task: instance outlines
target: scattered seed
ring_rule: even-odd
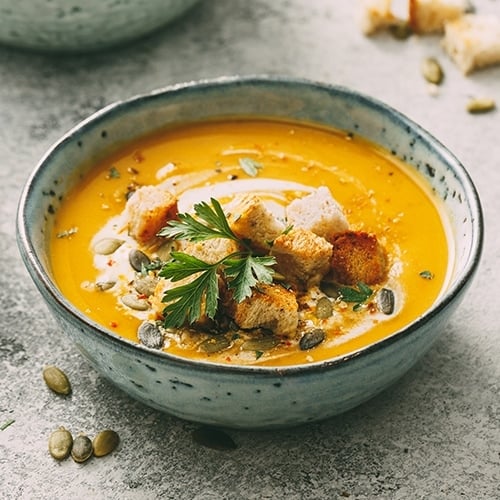
[[[134,281],[134,287],[137,292],[142,295],[149,296],[153,295],[155,291],[157,283],[158,283],[158,279],[154,277],[149,275],[143,276],[139,275]]]
[[[78,463],[82,463],[89,459],[93,452],[93,446],[92,442],[86,435],[81,433],[74,439],[73,444],[71,451],[71,455],[74,461]]]
[[[306,351],[304,350],[309,350],[317,346],[322,342],[323,342],[326,336],[324,330],[318,328],[305,333],[301,338],[299,342],[299,346],[301,350]]]
[[[146,299],[140,298],[135,294],[131,293],[125,295],[121,297],[121,302],[126,306],[134,310],[140,311],[144,311],[149,309],[150,305]]]
[[[247,340],[242,344],[241,349],[247,351],[266,351],[270,350],[279,344],[279,339],[275,337],[271,336],[267,336],[263,337],[255,338]]]
[[[229,347],[231,342],[224,336],[215,336],[207,339],[200,343],[199,348],[206,353],[213,353],[221,351]]]
[[[428,57],[423,60],[421,66],[421,70],[422,74],[426,80],[430,83],[437,85],[441,84],[444,78],[444,73],[441,66],[437,60],[432,57]]]
[[[398,22],[393,25],[389,26],[389,32],[395,39],[400,40],[405,40],[409,38],[413,33],[410,25],[406,22]]]
[[[116,282],[112,281],[104,281],[102,282],[96,282],[95,284],[95,288],[100,291],[105,291],[111,289],[114,285],[115,287]]]
[[[386,288],[382,288],[378,293],[376,299],[378,309],[383,313],[389,315],[393,313],[395,304],[395,298],[394,294],[392,290]]]
[[[93,249],[96,254],[104,255],[108,255],[114,253],[125,241],[113,238],[105,238],[98,241],[94,244]]]
[[[73,443],[73,439],[71,434],[68,430],[61,426],[60,428],[52,432],[49,438],[48,445],[49,452],[51,456],[57,460],[62,460],[68,457],[72,449]]]
[[[496,108],[496,103],[493,99],[487,98],[473,98],[468,101],[466,109],[469,113],[474,114],[486,113],[491,111]]]
[[[237,448],[236,444],[230,436],[221,430],[211,427],[200,427],[192,432],[193,441],[203,446],[222,451],[229,451]]]
[[[42,373],[44,381],[49,388],[53,391],[59,394],[65,395],[69,395],[71,392],[71,385],[68,378],[64,372],[56,366],[52,365],[45,367]]]
[[[316,305],[315,314],[318,319],[326,319],[332,316],[333,312],[333,306],[331,300],[327,297],[321,297],[318,301]]]
[[[138,337],[141,343],[147,347],[153,348],[157,349],[162,347],[163,343],[163,335],[159,328],[156,324],[149,322],[143,322],[138,329]]]
[[[93,442],[93,450],[94,456],[99,457],[107,455],[113,451],[118,445],[120,440],[118,435],[115,431],[110,429],[107,429],[100,432],[94,437]]]
[[[132,268],[138,272],[141,272],[143,268],[151,263],[150,258],[143,252],[136,249],[132,249],[129,254],[129,262]]]

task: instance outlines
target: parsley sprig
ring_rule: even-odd
[[[373,290],[369,286],[362,282],[357,283],[357,288],[351,287],[340,287],[339,292],[342,300],[346,302],[354,303],[353,310],[355,311],[359,310],[362,306],[373,294]]]
[[[178,240],[183,239],[196,242],[217,238],[226,238],[237,242],[242,249],[227,256],[212,264],[182,252],[172,252],[170,261],[164,264],[158,275],[176,282],[194,276],[192,281],[167,290],[164,294],[162,301],[167,304],[163,310],[165,327],[179,327],[187,322],[191,324],[204,314],[213,320],[217,311],[219,300],[218,276],[222,275],[226,280],[228,286],[233,292],[234,301],[240,302],[252,295],[252,288],[259,283],[271,283],[274,275],[272,268],[276,260],[270,256],[255,256],[246,241],[236,236],[231,229],[221,206],[217,199],[211,198],[210,203],[202,202],[194,205],[194,216],[188,213],[178,214],[178,220],[168,222],[158,235]]]

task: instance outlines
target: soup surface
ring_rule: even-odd
[[[432,305],[445,285],[452,259],[438,201],[423,178],[388,152],[354,135],[306,124],[249,119],[191,124],[159,132],[127,146],[102,161],[66,196],[56,214],[50,247],[54,277],[63,294],[85,314],[108,329],[130,340],[139,342],[138,330],[145,321],[151,325],[153,337],[161,331],[161,344],[156,347],[180,356],[233,364],[287,365],[313,362],[351,353],[391,334],[413,321]],[[283,235],[297,228],[287,224],[285,209],[290,203],[327,189],[339,206],[350,233],[370,236],[384,252],[387,269],[383,277],[368,285],[362,281],[346,284],[326,275],[297,291],[298,323],[296,332],[281,334],[263,327],[248,328],[227,320],[224,325],[201,321],[181,328],[164,328],[162,295],[166,289],[177,286],[157,273],[171,257],[171,249],[179,250],[172,239],[153,236],[152,240],[138,242],[130,226],[130,203],[146,185],[172,193],[176,202],[176,213],[192,213],[196,204],[216,199],[224,208],[240,196],[255,195],[284,225]],[[290,291],[286,278],[277,273],[273,285]],[[347,288],[363,297],[352,299]],[[148,256],[142,264],[137,249]],[[130,263],[131,252],[135,252],[135,263]],[[301,341],[307,333],[308,342]]]

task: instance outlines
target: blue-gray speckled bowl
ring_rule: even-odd
[[[237,428],[271,428],[295,425],[326,418],[350,409],[380,392],[408,370],[431,346],[441,332],[444,324],[460,302],[479,263],[483,237],[482,213],[477,193],[464,167],[446,148],[424,130],[401,114],[376,100],[345,88],[298,80],[275,78],[240,78],[236,77],[177,85],[109,106],[87,119],[67,134],[46,154],[29,179],[20,199],[18,218],[18,242],[23,259],[31,276],[62,329],[99,372],[133,397],[153,407],[192,421]],[[125,340],[88,319],[62,296],[52,279],[47,252],[47,237],[54,214],[68,189],[90,168],[93,161],[108,154],[110,149],[168,124],[229,115],[260,115],[311,121],[355,132],[383,146],[421,171],[445,204],[453,233],[456,261],[448,289],[428,312],[406,328],[383,340],[350,355],[314,364],[281,368],[222,366],[178,358]]]
[[[22,48],[62,52],[78,52],[102,49],[137,38],[163,26],[181,15],[199,0],[91,0],[69,2],[65,0],[0,0],[0,42]]]

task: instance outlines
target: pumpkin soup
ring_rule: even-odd
[[[92,319],[125,338],[180,356],[231,364],[287,365],[313,362],[351,353],[391,334],[412,322],[431,306],[445,285],[452,259],[438,201],[421,175],[386,151],[350,133],[298,123],[247,119],[186,124],[136,141],[100,162],[67,196],[57,211],[50,247],[54,278],[66,297]]]

